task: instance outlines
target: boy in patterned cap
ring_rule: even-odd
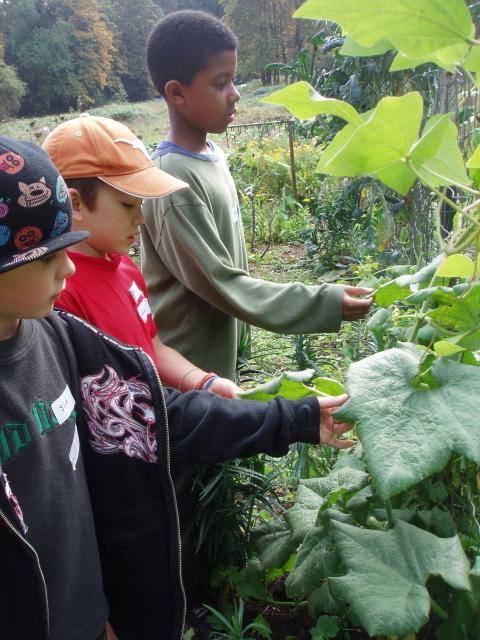
[[[293,441],[318,442],[346,448],[353,442],[336,438],[350,426],[336,422],[331,413],[346,397],[286,401],[280,398],[268,403],[231,400],[203,392],[182,393],[163,388],[150,358],[138,347],[127,346],[103,334],[83,320],[66,312],[52,313],[53,302],[74,270],[65,248],[87,239],[88,231],[71,232],[71,206],[65,184],[45,152],[34,144],[0,136],[0,549],[1,555],[0,613],[2,636],[11,640],[91,640],[104,638],[108,616],[120,640],[181,639],[186,605],[182,585],[177,508],[170,470],[171,455],[178,464],[209,464],[261,452],[282,456]]]

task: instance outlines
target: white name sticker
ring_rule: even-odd
[[[59,425],[63,424],[70,416],[73,410],[75,405],[75,401],[70,389],[68,385],[67,385],[64,391],[57,400],[54,401],[51,406],[53,412],[57,420]]]
[[[73,470],[76,470],[76,465],[78,460],[80,448],[79,438],[78,434],[77,425],[75,425],[74,435],[69,455],[69,459],[72,465]]]
[[[151,311],[147,298],[144,298],[138,306],[137,309],[140,316],[143,321],[146,322],[148,318],[148,317],[151,313]]]
[[[138,301],[143,295],[143,293],[138,286],[135,281],[132,281],[131,285],[129,289],[130,292],[135,302],[139,302]]]

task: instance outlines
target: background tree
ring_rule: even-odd
[[[145,62],[145,45],[150,31],[163,13],[158,4],[151,0],[113,0],[113,5],[115,10],[116,32],[114,43],[117,50],[117,60],[120,78],[129,100],[136,101],[148,99],[152,94],[152,88],[149,80]]]
[[[15,116],[19,111],[21,104],[21,100],[27,89],[26,85],[19,79],[15,68],[5,63],[4,58],[4,46],[0,35],[0,120]]]
[[[236,34],[239,40],[238,73],[241,78],[245,80],[254,77],[260,77],[263,84],[269,84],[271,80],[270,74],[265,71],[265,66],[274,60],[286,63],[297,55],[314,31],[314,27],[309,23],[292,19],[292,14],[299,5],[299,0],[222,0],[225,21]],[[256,20],[251,20],[254,14]]]
[[[166,14],[177,10],[190,9],[201,10],[210,13],[220,18],[223,14],[223,9],[221,0],[157,0],[157,3]]]
[[[12,65],[17,69],[18,75],[28,88],[22,103],[22,112],[34,114],[67,110],[81,89],[75,73],[75,64],[70,45],[72,34],[72,27],[62,20],[54,21],[49,7],[45,4],[41,5],[34,0],[15,0],[8,3],[3,2],[3,26],[5,49],[5,61],[7,65]]]
[[[97,0],[83,0],[79,2],[75,0],[59,0],[50,6],[54,8],[54,19],[59,20],[65,20],[72,28],[70,45],[75,58],[76,76],[81,88],[79,99],[81,106],[88,106],[100,98],[106,86],[112,63],[113,36],[101,16]]]

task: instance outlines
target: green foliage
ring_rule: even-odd
[[[230,26],[239,38],[238,74],[243,79],[262,76],[262,84],[269,84],[278,75],[271,71],[265,71],[265,66],[272,61],[272,57],[286,63],[289,58],[296,56],[313,33],[313,29],[306,23],[300,24],[293,21],[291,15],[299,3],[295,0],[223,0],[225,22]]]
[[[404,195],[409,191],[418,177],[430,188],[452,184],[463,187],[469,186],[470,182],[465,171],[462,156],[457,141],[457,129],[447,116],[434,116],[428,120],[420,137],[420,127],[423,115],[422,98],[418,92],[413,92],[401,97],[384,97],[373,110],[360,116],[351,106],[341,101],[323,98],[305,83],[300,82],[283,89],[264,99],[264,101],[283,105],[299,117],[308,118],[320,114],[338,116],[348,122],[324,151],[317,168],[319,172],[334,176],[372,176]]]
[[[268,382],[249,390],[240,393],[240,398],[245,399],[263,401],[268,401],[279,395],[288,399],[298,399],[309,396],[313,396],[323,397],[327,395],[340,395],[344,392],[341,384],[334,380],[322,377],[314,377],[315,371],[308,368],[307,370],[294,372],[286,372]]]
[[[42,113],[48,111],[64,111],[74,104],[81,89],[75,73],[75,61],[70,46],[70,39],[72,35],[72,27],[64,19],[52,22],[50,13],[46,8],[42,8],[33,0],[19,0],[8,8],[7,30],[5,36],[5,61],[15,66],[19,76],[29,89],[21,105],[26,113]]]
[[[152,95],[152,90],[145,62],[145,46],[148,36],[156,22],[164,15],[153,0],[144,0],[140,3],[135,0],[114,0],[115,16],[117,27],[117,43],[118,52],[123,64],[120,74],[121,80],[129,100],[135,101],[144,100]],[[124,28],[128,23],[128,29]]]
[[[332,522],[333,537],[347,572],[345,576],[333,577],[330,581],[332,591],[335,596],[347,602],[370,636],[381,635],[392,635],[401,636],[420,629],[428,620],[430,607],[430,597],[425,585],[430,575],[438,575],[449,585],[455,589],[470,591],[469,564],[458,537],[441,538],[400,520],[391,531],[377,531],[364,529],[341,522]]]
[[[480,383],[480,368],[444,359],[424,360],[430,365],[422,372],[422,356],[419,350],[393,349],[372,356],[351,366],[345,387],[352,398],[336,413],[339,418],[356,424],[357,432],[364,448],[365,459],[376,484],[380,496],[387,499],[444,467],[453,451],[480,463],[480,435],[474,427],[478,424],[475,391]],[[392,415],[391,421],[385,418]]]
[[[218,630],[211,635],[212,640],[245,640],[252,637],[250,633],[255,632],[259,638],[264,638],[268,640],[272,639],[272,633],[269,624],[262,616],[258,616],[252,623],[245,625],[243,620],[244,616],[244,603],[241,599],[239,602],[235,602],[233,612],[229,618],[216,609],[208,605],[204,606],[211,612],[210,623]]]
[[[5,61],[15,66],[19,76],[28,89],[22,104],[23,112],[33,114],[64,111],[80,103],[84,108],[100,97],[106,85],[111,65],[112,35],[101,18],[96,0],[79,3],[66,0],[54,3],[50,2],[38,3],[33,0],[18,0],[14,3],[3,3],[1,21],[5,44]]]
[[[375,288],[380,307],[367,323],[369,335],[379,352],[351,365],[345,384],[349,399],[335,414],[339,419],[354,423],[359,442],[354,452],[342,454],[327,477],[301,480],[294,505],[278,519],[261,526],[252,536],[264,570],[283,566],[289,556],[297,559],[286,581],[287,594],[295,601],[306,597],[311,615],[337,615],[341,627],[361,626],[371,637],[410,637],[418,633],[427,640],[476,640],[479,629],[478,559],[480,548],[478,465],[480,461],[480,434],[476,412],[476,394],[480,384],[480,287],[479,282],[480,192],[472,186],[457,139],[457,128],[448,115],[436,115],[424,122],[424,106],[420,94],[412,92],[400,97],[385,97],[369,111],[360,113],[336,101],[326,100],[303,82],[278,92],[272,98],[303,117],[341,117],[348,123],[322,151],[318,170],[334,176],[367,176],[405,195],[418,180],[432,191],[438,200],[438,219],[444,202],[458,214],[452,232],[445,238],[437,232],[439,255],[428,264],[402,265],[364,274]],[[460,64],[469,73],[478,71],[479,49],[470,15],[463,0],[395,0],[389,3],[337,0],[307,0],[295,16],[337,21],[349,38],[344,45],[347,52],[371,57],[396,49],[395,67],[412,66],[429,61],[450,69]],[[304,379],[294,388],[287,378],[259,392],[269,398],[274,393],[305,394]],[[441,187],[454,184],[458,198],[454,202]],[[474,151],[467,168],[477,169],[479,151]]]
[[[253,239],[257,242],[269,246],[276,243],[301,241],[310,223],[312,208],[310,204],[318,191],[319,181],[315,171],[316,159],[314,146],[307,143],[297,145],[295,151],[295,163],[299,196],[298,201],[293,197],[289,149],[287,138],[278,134],[273,134],[260,139],[238,140],[229,155],[230,166],[239,194],[247,239],[251,244]],[[252,224],[255,215],[255,226]]]
[[[22,99],[26,92],[26,85],[20,80],[14,67],[6,64],[0,58],[0,120],[13,117],[17,114],[20,109]]]
[[[338,23],[349,36],[364,49],[364,54],[370,55],[374,46],[376,53],[382,53],[389,49],[396,49],[399,54],[408,59],[408,65],[413,67],[425,61],[433,61],[441,66],[453,65],[463,58],[464,63],[468,58],[475,31],[470,14],[463,0],[429,0],[420,3],[415,0],[390,0],[387,12],[381,4],[377,2],[366,3],[361,0],[307,0],[295,14],[297,18],[327,19]],[[361,48],[356,48],[355,55],[360,55]]]

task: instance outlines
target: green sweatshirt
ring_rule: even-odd
[[[161,143],[155,163],[162,169],[189,183],[191,189],[162,198],[144,201],[145,224],[142,228],[142,268],[149,290],[151,305],[161,340],[204,369],[232,379],[235,372],[237,348],[246,333],[248,323],[279,333],[311,333],[337,331],[340,324],[343,287],[336,285],[307,286],[301,283],[278,284],[249,276],[241,215],[235,186],[222,151],[214,145],[210,154],[192,154],[170,143]]]

